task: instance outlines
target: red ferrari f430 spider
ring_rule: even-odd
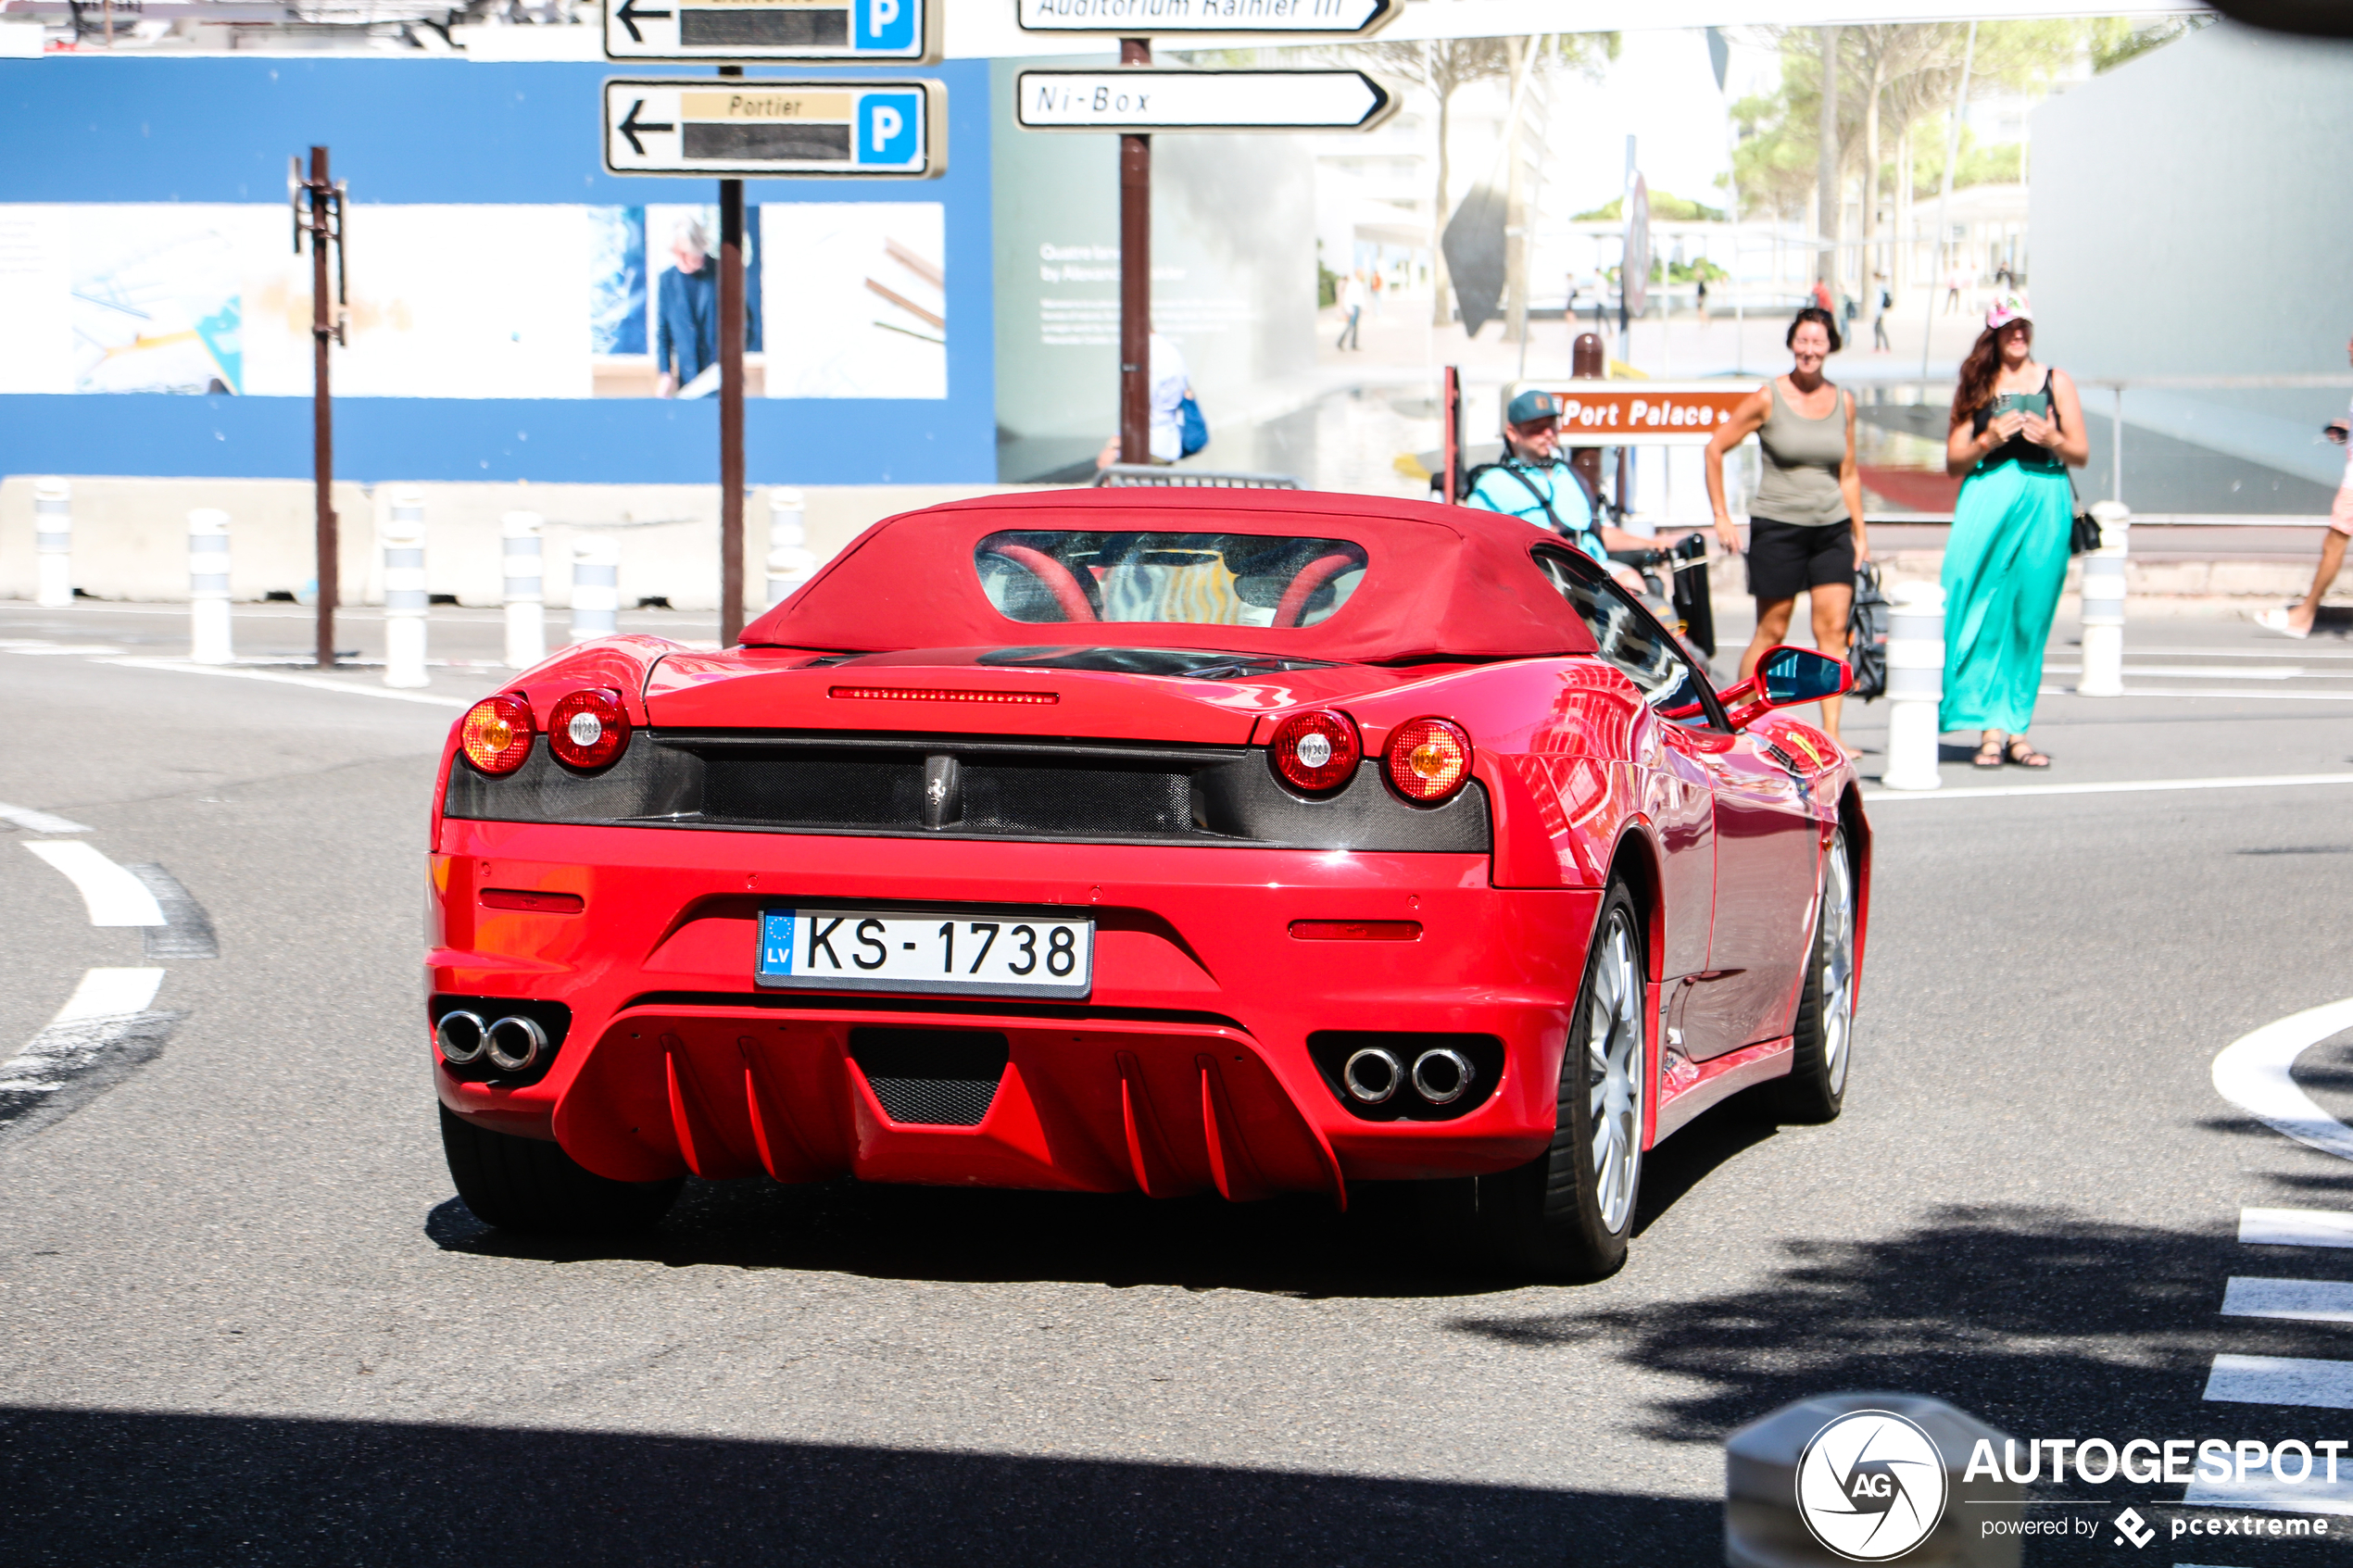
[[[428,1021],[447,1160],[464,1201],[492,1225],[563,1230],[652,1221],[689,1173],[1256,1198],[1413,1180],[1463,1183],[1485,1230],[1527,1270],[1564,1277],[1604,1274],[1623,1260],[1646,1151],[1710,1105],[1756,1085],[1793,1118],[1834,1118],[1846,1087],[1869,884],[1869,837],[1852,764],[1826,734],[1775,709],[1843,691],[1845,666],[1806,649],[1773,649],[1753,679],[1717,692],[1674,636],[1582,554],[1512,518],[1423,503],[1301,492],[1095,490],[961,501],[883,521],[720,652],[626,634],[570,646],[464,714],[447,745],[433,818]]]

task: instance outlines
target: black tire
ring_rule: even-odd
[[[555,1143],[484,1130],[440,1106],[440,1127],[447,1165],[460,1198],[478,1219],[495,1227],[530,1233],[577,1234],[646,1229],[660,1222],[683,1185],[683,1179],[641,1183],[620,1182],[598,1175],[579,1165]]]
[[[1543,1278],[1587,1280],[1604,1278],[1623,1265],[1632,1228],[1642,1167],[1642,1097],[1650,1092],[1647,974],[1640,911],[1624,884],[1613,883],[1604,901],[1588,952],[1561,1069],[1554,1135],[1549,1150],[1528,1164],[1496,1176],[1478,1178],[1480,1224],[1511,1264]],[[1630,1050],[1630,1085],[1612,1085],[1613,1068],[1626,1066]],[[1611,1154],[1607,1181],[1596,1148]],[[1630,975],[1631,999],[1623,992]]]
[[[1775,1086],[1775,1108],[1784,1121],[1817,1123],[1831,1122],[1841,1114],[1851,1066],[1853,1039],[1854,968],[1857,880],[1843,830],[1835,833],[1825,859],[1815,940],[1808,948],[1806,974],[1793,1028],[1794,1050],[1791,1073]]]

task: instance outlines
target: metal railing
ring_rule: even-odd
[[[1298,478],[1283,474],[1190,469],[1156,465],[1111,464],[1098,472],[1091,487],[1189,487],[1302,489]]]

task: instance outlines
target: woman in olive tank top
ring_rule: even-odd
[[[1798,595],[1808,595],[1815,647],[1834,658],[1844,658],[1856,564],[1869,558],[1859,474],[1855,462],[1855,400],[1825,379],[1823,363],[1843,345],[1834,319],[1827,309],[1811,306],[1798,312],[1785,339],[1793,356],[1793,369],[1743,400],[1710,440],[1705,456],[1706,481],[1719,540],[1728,551],[1742,551],[1741,536],[1729,513],[1723,472],[1724,455],[1753,433],[1758,435],[1763,458],[1760,483],[1750,506],[1747,565],[1750,587],[1756,603],[1756,631],[1739,666],[1742,680],[1750,677],[1765,651],[1786,639]],[[1823,702],[1823,730],[1837,740],[1841,700],[1834,697]]]
[[[1948,429],[1948,473],[1963,477],[1943,564],[1946,650],[1940,728],[1981,730],[1975,766],[2047,768],[2051,760],[2025,738],[2041,684],[2045,647],[2061,592],[2070,553],[2075,497],[2066,470],[2087,461],[2088,446],[2080,402],[2071,379],[2032,359],[2032,321],[2023,301],[2007,295],[1988,313],[1986,328],[1962,365]]]

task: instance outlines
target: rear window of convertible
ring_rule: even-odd
[[[1007,619],[1021,622],[1150,622],[1291,628],[1313,626],[1335,615],[1361,585],[1368,564],[1365,550],[1354,543],[1331,538],[1189,533],[1019,531],[989,534],[975,549],[975,569],[989,602]]]

